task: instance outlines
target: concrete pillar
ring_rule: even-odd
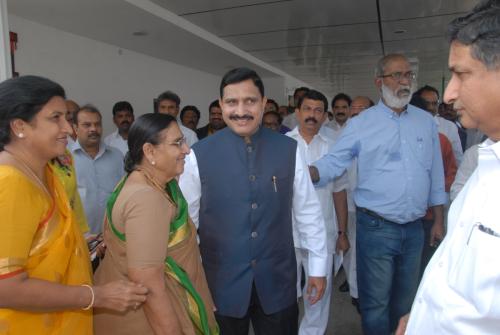
[[[3,81],[7,79],[12,77],[12,69],[11,58],[10,43],[7,8],[7,0],[0,0],[0,81]]]

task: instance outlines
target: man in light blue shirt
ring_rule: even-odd
[[[354,198],[357,208],[357,270],[363,330],[365,334],[389,334],[396,328],[399,317],[409,312],[418,284],[420,259],[424,238],[421,218],[425,215],[428,206],[433,208],[435,221],[431,234],[431,244],[443,238],[444,230],[442,206],[445,202],[444,177],[437,127],[432,117],[426,112],[408,104],[415,84],[415,76],[406,57],[397,53],[382,58],[377,65],[375,83],[381,93],[381,99],[378,104],[366,110],[357,117],[350,120],[330,152],[310,167],[312,179],[322,186],[343,173],[350,165],[353,159],[357,157],[358,177]]]
[[[90,105],[85,105],[75,114],[74,125],[77,136],[77,140],[71,149],[74,159],[74,163],[76,171],[78,189],[90,229],[90,234],[97,234],[101,232],[107,199],[117,183],[124,174],[123,159],[122,153],[117,149],[108,146],[101,142],[102,129],[101,116],[100,112],[94,107]]]

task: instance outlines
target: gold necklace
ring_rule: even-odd
[[[26,175],[36,182],[41,189],[51,198],[51,194],[47,188],[47,186],[43,182],[33,170],[26,162],[9,151],[4,149],[5,153],[6,152],[14,158],[17,162],[21,164]]]

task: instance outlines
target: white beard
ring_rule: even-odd
[[[410,102],[414,89],[413,90],[414,85],[411,85],[408,87],[410,91],[409,95],[401,98],[396,95],[391,89],[383,84],[382,85],[382,96],[384,100],[384,101],[388,107],[393,108],[400,109],[404,107]]]

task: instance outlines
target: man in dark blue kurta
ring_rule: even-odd
[[[186,159],[185,171],[180,180],[181,187],[189,205],[190,214],[199,229],[200,249],[208,283],[217,308],[216,315],[222,334],[248,334],[250,319],[256,334],[297,334],[298,314],[296,291],[296,265],[292,229],[292,216],[296,219],[302,245],[309,250],[309,301],[314,303],[321,299],[324,291],[327,253],[326,248],[326,235],[320,206],[309,176],[307,168],[294,140],[260,126],[266,101],[262,81],[254,71],[244,68],[238,68],[227,73],[222,80],[220,89],[223,117],[228,127],[194,145],[193,151]]]

